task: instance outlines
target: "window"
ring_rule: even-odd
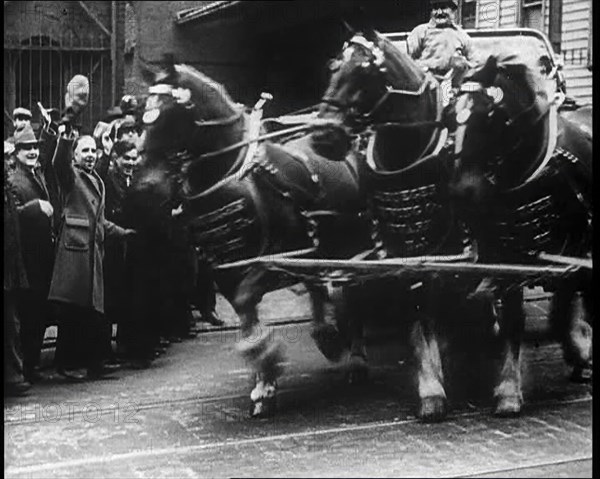
[[[476,0],[463,0],[460,5],[460,14],[461,24],[463,28],[476,28],[476,8],[477,4]]]
[[[523,27],[537,29],[541,31],[544,31],[543,17],[542,12],[542,0],[521,0],[522,4],[521,5],[522,14],[521,15],[521,26]]]
[[[562,38],[562,20],[563,0],[550,0],[548,6],[549,15],[548,36],[553,48],[556,53],[561,53],[562,45],[561,46]]]

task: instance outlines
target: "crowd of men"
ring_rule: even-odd
[[[13,110],[14,134],[5,141],[4,190],[5,249],[4,254],[5,394],[22,395],[36,382],[43,379],[40,369],[40,353],[48,324],[58,324],[55,364],[57,374],[70,381],[102,378],[124,363],[136,368],[147,368],[170,342],[195,335],[191,304],[201,313],[203,320],[216,325],[221,323],[215,314],[215,292],[208,265],[197,257],[175,210],[166,231],[137,232],[125,202],[139,160],[138,145],[140,127],[138,106],[134,97],[126,96],[98,122],[92,135],[83,135],[76,119],[87,103],[89,85],[85,77],[76,75],[67,87],[65,110],[39,108],[42,120],[41,132],[36,136],[31,125],[32,112],[22,106]],[[457,0],[432,0],[431,20],[413,29],[407,40],[409,52],[425,70],[440,78],[469,67],[472,51],[470,38],[456,23]],[[112,324],[117,324],[116,351],[111,348]]]
[[[37,136],[32,125],[33,111],[20,106],[13,111],[14,133],[4,141],[4,301],[5,396],[26,395],[33,384],[50,378],[39,368],[45,333],[48,325],[58,325],[54,365],[57,374],[65,380],[74,382],[102,379],[121,367],[148,368],[169,344],[198,334],[192,308],[201,313],[203,321],[216,325],[222,324],[215,312],[215,292],[209,269],[197,258],[175,213],[171,218],[170,235],[159,238],[161,255],[152,255],[150,240],[136,230],[126,200],[139,160],[139,110],[135,96],[126,96],[97,123],[92,135],[84,134],[77,120],[89,97],[88,79],[77,74],[68,85],[64,109],[46,109],[39,103],[40,128]],[[116,349],[112,345],[113,327],[116,323]]]

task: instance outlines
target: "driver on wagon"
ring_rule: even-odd
[[[456,79],[457,72],[466,70],[472,63],[472,41],[468,34],[456,23],[456,14],[458,7],[458,0],[431,0],[431,18],[429,22],[417,26],[410,33],[407,39],[408,52],[425,70],[430,72],[439,79],[447,75],[451,70],[455,70],[453,75]]]

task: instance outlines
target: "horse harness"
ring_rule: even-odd
[[[577,169],[581,170],[579,176],[591,177],[591,172],[586,169],[580,158],[567,149],[557,145],[558,129],[558,108],[565,97],[559,93],[533,120],[533,125],[548,117],[547,141],[542,153],[540,162],[526,174],[524,180],[518,185],[502,191],[497,199],[499,213],[495,219],[496,232],[503,248],[531,258],[548,249],[557,249],[562,252],[569,240],[568,233],[562,235],[562,243],[557,243],[556,232],[562,217],[561,208],[557,203],[557,189],[567,187],[565,194],[571,193],[580,205],[587,219],[587,237],[591,237],[593,215],[592,206],[575,178]],[[502,89],[495,87],[485,88],[477,82],[467,82],[461,86],[459,95],[475,91],[483,92],[492,99],[490,115],[501,105],[503,98]],[[454,155],[455,161],[460,161],[461,139],[471,112],[466,109],[456,113],[458,125]],[[491,184],[495,184],[496,170],[500,165],[502,158],[495,158],[486,165],[485,177]],[[528,108],[506,122],[506,126],[513,127],[535,109],[539,102],[537,98]],[[517,144],[511,151],[517,150]]]
[[[363,186],[367,199],[367,209],[371,227],[371,236],[377,256],[381,259],[388,257],[410,257],[438,253],[449,246],[448,239],[454,226],[453,214],[444,188],[448,181],[447,172],[441,159],[449,139],[448,132],[442,120],[446,97],[442,92],[443,86],[429,71],[419,88],[413,91],[395,88],[389,85],[370,111],[354,118],[356,122],[370,125],[365,134],[359,135],[357,150],[364,170],[361,175],[364,180]],[[378,168],[374,159],[377,131],[387,128],[412,128],[434,126],[435,128],[427,144],[411,165],[396,171],[388,171]],[[436,119],[412,122],[376,122],[376,115],[384,105],[396,96],[415,98],[420,97],[430,90],[435,91],[437,108]],[[384,54],[380,47],[360,36],[356,36],[344,47],[357,46],[369,53],[369,65],[378,68],[384,74]],[[333,99],[325,97],[321,100],[343,112],[351,110],[351,105],[341,104]],[[459,245],[461,249],[467,243]]]
[[[304,251],[315,250],[319,245],[317,218],[334,212],[313,210],[326,195],[320,178],[325,172],[317,170],[305,153],[271,143],[267,140],[304,131],[321,124],[320,120],[272,133],[260,134],[264,96],[249,115],[236,114],[223,120],[196,122],[199,127],[207,126],[214,127],[232,126],[241,119],[246,118],[246,132],[243,140],[218,150],[195,156],[186,149],[169,152],[165,156],[174,169],[170,175],[184,206],[184,214],[188,221],[193,242],[213,264],[224,267],[249,257],[262,255],[273,246],[269,241],[275,229],[269,218],[268,207],[260,191],[265,187],[293,207],[304,226]],[[206,190],[196,193],[190,186],[187,173],[192,164],[199,161],[209,161],[236,150],[240,150],[238,156],[222,179]]]

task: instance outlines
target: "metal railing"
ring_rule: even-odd
[[[86,75],[90,81],[90,102],[80,119],[84,131],[91,132],[95,124],[111,105],[111,67],[110,40],[99,32],[90,32],[85,35],[75,36],[70,30],[57,37],[38,35],[22,40],[16,35],[4,35],[4,60],[5,64],[4,89],[4,135],[6,139],[11,126],[6,120],[11,116],[14,107],[21,106],[27,108],[32,112],[34,126],[40,122],[40,115],[36,105],[38,101],[47,108],[63,108],[65,89],[70,79],[76,74]]]

